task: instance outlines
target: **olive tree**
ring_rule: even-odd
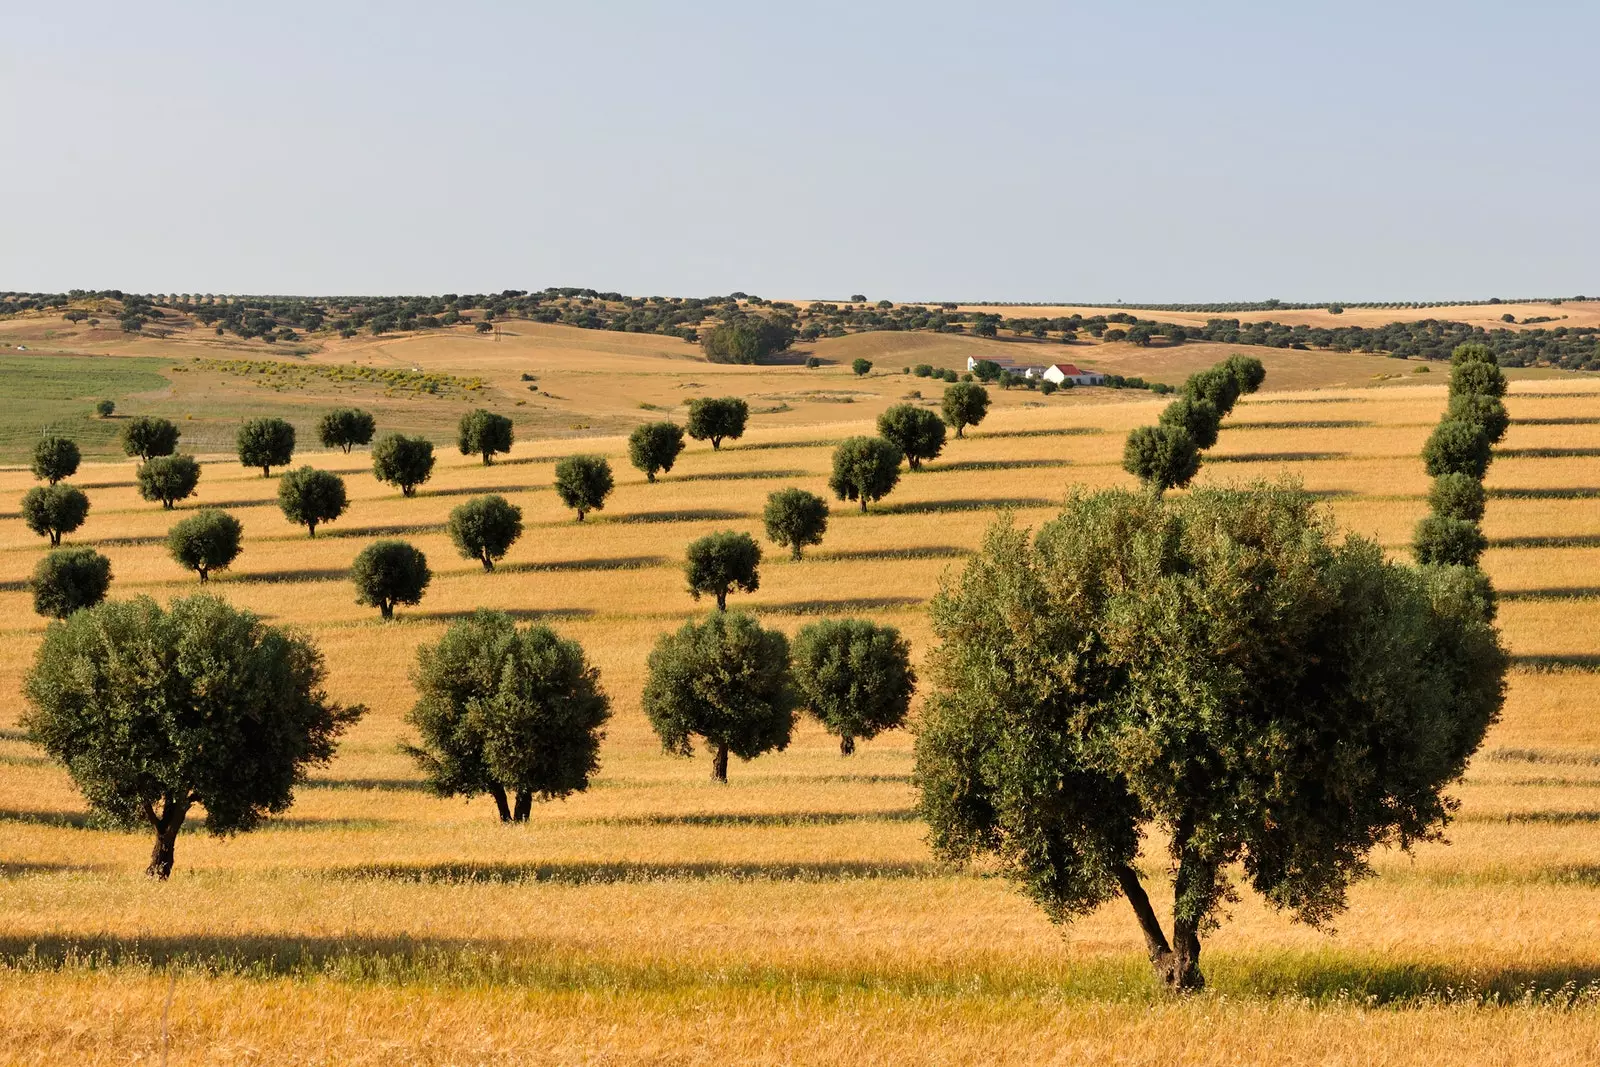
[[[145,416],[132,418],[122,429],[120,438],[125,454],[145,461],[158,456],[171,455],[176,449],[181,433],[174,423],[164,418]]]
[[[239,428],[236,439],[237,453],[242,466],[261,468],[264,477],[269,477],[272,466],[286,466],[291,460],[295,449],[296,433],[292,424],[280,418],[263,417],[246,420]]]
[[[670,472],[678,456],[684,448],[684,429],[670,421],[641,424],[631,432],[628,444],[630,461],[635,468],[646,474],[647,481],[654,483],[658,472]]]
[[[846,439],[834,451],[829,486],[839,500],[859,500],[861,512],[865,512],[869,502],[878,500],[889,494],[899,481],[901,452],[896,445],[880,437],[859,436]]]
[[[1432,514],[1419,520],[1413,536],[1413,554],[1419,564],[1476,567],[1487,546],[1487,539],[1475,521],[1444,514]]]
[[[704,595],[714,596],[719,611],[726,611],[726,597],[736,587],[746,592],[755,592],[759,587],[759,566],[762,554],[759,546],[749,534],[733,531],[722,531],[699,538],[687,545],[685,571],[689,593],[697,601]]]
[[[1199,448],[1182,426],[1158,425],[1138,427],[1131,431],[1125,443],[1123,469],[1141,479],[1149,491],[1159,495],[1168,489],[1186,487],[1198,472],[1200,464]]]
[[[1460,421],[1474,423],[1482,427],[1490,445],[1497,444],[1502,440],[1510,425],[1510,417],[1503,401],[1497,397],[1478,393],[1463,393],[1450,397],[1444,421]]]
[[[376,427],[374,416],[364,410],[351,408],[343,408],[325,413],[319,421],[318,428],[319,440],[325,448],[339,448],[347,455],[355,445],[368,445],[373,439]]]
[[[933,605],[932,692],[918,726],[914,779],[936,854],[959,862],[986,854],[1057,922],[1083,915],[1120,894],[1130,902],[1157,975],[1175,991],[1201,986],[1201,934],[1219,922],[1237,876],[1272,905],[1319,927],[1343,910],[1349,884],[1371,873],[1366,856],[1379,843],[1401,847],[1438,838],[1454,806],[1443,790],[1458,779],[1501,709],[1507,660],[1490,620],[1482,575],[1461,567],[1412,568],[1387,561],[1381,546],[1357,537],[1336,541],[1331,518],[1296,486],[1246,489],[1200,489],[1181,499],[1118,491],[1078,495],[1032,538],[1005,520],[991,528],[978,555],[942,588]],[[1175,886],[1170,939],[1148,897],[1138,865],[1148,841],[1161,841]]]
[[[747,614],[717,612],[700,622],[688,621],[677,632],[661,634],[649,657],[642,705],[666,752],[691,757],[695,737],[702,739],[713,757],[711,778],[726,783],[729,753],[747,761],[764,753],[787,748],[793,729],[796,697],[791,684],[788,641],[781,632],[764,629]]]
[[[432,577],[424,553],[405,542],[397,540],[380,540],[370,545],[357,555],[351,566],[351,579],[357,590],[357,603],[378,608],[383,619],[392,619],[395,607],[399,605],[414,605],[420,602]]]
[[[484,465],[492,464],[494,455],[498,453],[509,453],[514,442],[514,426],[511,418],[481,409],[477,409],[462,416],[458,426],[458,448],[462,455],[479,455]]]
[[[95,406],[96,413],[101,419],[109,418],[115,413],[116,405],[114,401],[110,399],[100,399]]]
[[[735,397],[697,398],[690,401],[688,410],[687,431],[690,437],[696,440],[710,440],[714,450],[719,450],[724,439],[739,439],[744,433],[749,413],[748,403],[743,399]]]
[[[447,524],[447,529],[452,541],[463,557],[480,561],[486,571],[492,571],[496,560],[501,559],[522,534],[522,510],[499,495],[491,494],[471,499],[451,511]]]
[[[35,477],[52,485],[72,476],[77,470],[81,461],[81,453],[75,442],[65,437],[52,435],[43,437],[36,442],[32,453],[31,470]]]
[[[589,510],[602,510],[614,486],[614,478],[609,462],[601,455],[579,454],[563,458],[554,469],[554,487],[563,503],[577,512],[577,521],[582,522]]]
[[[77,530],[85,520],[90,507],[88,497],[81,490],[66,484],[32,487],[22,498],[20,509],[23,520],[28,529],[38,535],[48,537],[52,547],[59,547],[62,535]]]
[[[854,374],[859,377],[865,376],[871,371],[873,364],[871,361],[861,357],[857,357],[852,362],[851,367]]]
[[[961,382],[945,388],[941,402],[941,414],[944,421],[955,430],[956,438],[962,438],[966,427],[979,425],[987,415],[990,399],[988,392],[983,386],[969,382]]]
[[[765,506],[763,516],[767,538],[778,546],[790,548],[793,560],[801,560],[804,546],[820,544],[826,531],[830,510],[826,501],[818,495],[802,489],[792,487],[770,493]]]
[[[1422,454],[1427,472],[1432,478],[1451,473],[1463,473],[1476,480],[1482,480],[1492,459],[1492,448],[1487,431],[1481,423],[1446,418],[1437,426],[1425,443]]]
[[[82,547],[51,551],[37,565],[29,582],[36,613],[48,617],[65,618],[74,612],[94,606],[105,599],[112,577],[110,559],[90,548]]]
[[[344,481],[337,475],[307,465],[284,474],[278,488],[278,500],[281,511],[290,522],[308,527],[308,535],[314,538],[316,527],[320,524],[336,520],[347,510],[348,502]]]
[[[1501,369],[1493,362],[1475,360],[1455,361],[1448,389],[1448,395],[1453,398],[1464,395],[1475,395],[1502,399],[1507,392],[1507,381]]]
[[[1485,511],[1486,495],[1482,482],[1466,473],[1453,472],[1440,475],[1432,481],[1427,500],[1434,514],[1475,523],[1481,520]]]
[[[412,680],[419,697],[406,720],[417,729],[422,744],[406,747],[437,795],[471,797],[485,792],[494,799],[501,822],[527,821],[534,799],[551,800],[586,790],[599,765],[599,751],[611,705],[580,645],[537,623],[520,630],[510,615],[482,609],[451,626],[436,644],[421,646]]]
[[[1197,449],[1204,450],[1212,447],[1216,442],[1220,433],[1221,417],[1215,404],[1207,399],[1184,396],[1168,405],[1159,417],[1158,426],[1171,427],[1185,431]]]
[[[201,466],[192,456],[176,455],[155,457],[141,464],[136,473],[139,494],[144,500],[161,503],[165,509],[172,509],[176,502],[187,498],[194,493],[201,475]]]
[[[946,426],[940,416],[931,410],[911,404],[901,404],[890,408],[880,415],[877,421],[879,435],[894,444],[904,455],[911,470],[919,470],[923,462],[936,459],[943,449],[946,438]]]
[[[174,600],[167,611],[148,598],[104,603],[77,613],[47,630],[23,689],[29,708],[21,723],[32,739],[65,768],[94,811],[124,828],[147,827],[156,837],[147,874],[165,880],[172,871],[177,834],[194,805],[205,807],[207,831],[216,837],[252,830],[270,815],[287,811],[309,767],[326,764],[334,754],[337,737],[366,710],[337,704],[325,692],[326,669],[320,652],[308,640],[272,626],[209,595]]]
[[[910,646],[895,627],[860,619],[828,619],[803,626],[793,641],[793,676],[801,707],[819,720],[829,732],[840,738],[841,756],[853,755],[857,739],[870,740],[884,731],[904,725],[916,679],[910,664]]]
[[[379,481],[399,487],[405,497],[414,497],[417,486],[429,480],[435,462],[433,442],[421,437],[409,437],[396,433],[390,433],[379,439],[372,448],[373,472]]]
[[[196,571],[202,584],[208,580],[211,572],[225,569],[233,563],[242,549],[242,524],[227,512],[213,508],[205,508],[173,525],[165,541],[170,557],[184,568]]]

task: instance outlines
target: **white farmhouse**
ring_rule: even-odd
[[[1060,385],[1069,381],[1076,386],[1102,385],[1105,381],[1105,375],[1097,372],[1083,370],[1072,364],[1056,364],[1045,369],[1042,376],[1044,380]]]

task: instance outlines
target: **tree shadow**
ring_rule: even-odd
[[[1507,812],[1501,815],[1482,813],[1471,813],[1456,816],[1457,821],[1467,823],[1490,824],[1503,823],[1508,825],[1524,824],[1575,825],[1600,823],[1600,810],[1546,810]]]
[[[673,476],[669,480],[673,482],[767,480],[804,477],[812,472],[796,469],[778,469],[774,470],[719,472]]]
[[[99,547],[145,547],[163,545],[166,541],[166,535],[151,535],[147,536],[125,536],[109,537],[92,540],[87,543]],[[66,547],[65,539],[62,547]]]
[[[1503,602],[1535,602],[1600,597],[1600,586],[1570,586],[1520,590],[1496,590],[1496,597]]]
[[[1340,451],[1281,451],[1222,454],[1204,454],[1204,461],[1208,463],[1253,463],[1276,462],[1305,462],[1346,459],[1351,457],[1352,453]]]
[[[822,615],[853,611],[865,611],[917,606],[926,603],[925,598],[905,595],[811,600],[755,604],[750,606],[755,613],[774,615]]]
[[[1100,427],[1066,427],[1060,428],[976,431],[966,437],[967,439],[980,440],[1016,438],[1032,438],[1070,436],[1087,436],[1102,435],[1108,432]]]
[[[750,451],[801,448],[822,448],[835,446],[841,443],[843,439],[817,439],[813,440],[762,442],[724,446],[723,451]]]
[[[414,524],[361,526],[355,527],[328,527],[320,528],[317,537],[333,539],[368,537],[387,537],[439,533],[446,530],[446,523],[420,523]],[[297,540],[301,538],[291,537],[268,538],[272,540]]]
[[[620,827],[656,827],[679,826],[717,828],[722,827],[745,827],[788,828],[810,826],[830,826],[855,823],[906,823],[918,821],[920,816],[913,808],[854,812],[800,811],[765,813],[719,813],[651,814],[632,816],[610,816],[581,821],[587,824]]]
[[[897,548],[836,550],[819,553],[805,558],[809,561],[824,562],[842,562],[964,558],[973,554],[973,549],[958,546],[934,545]]]
[[[1260,420],[1256,421],[1226,421],[1222,423],[1222,430],[1272,430],[1295,429],[1346,429],[1372,427],[1375,423],[1365,420],[1301,420],[1281,421]]]
[[[587,572],[627,571],[658,567],[672,562],[666,557],[662,556],[644,555],[646,556],[619,557],[537,562],[521,562],[498,565],[496,570],[508,573]]]
[[[420,780],[389,778],[312,778],[300,784],[298,788],[304,790],[400,792],[432,794],[434,790],[425,782]]]
[[[0,592],[22,592],[30,590],[30,581],[26,579],[14,580],[0,581]]]
[[[64,828],[101,830],[115,828],[94,812],[30,810],[26,809],[0,809],[0,823],[10,823]]]
[[[1600,498],[1600,487],[1524,488],[1491,488],[1487,490],[1487,496],[1492,499],[1518,499],[1541,500],[1582,499]]]
[[[573,607],[540,609],[524,608],[497,608],[489,609],[523,621],[537,621],[553,619],[575,619],[591,617],[596,614],[595,609]],[[455,622],[473,617],[478,609],[469,610],[408,611],[404,618],[412,620]]]
[[[925,468],[928,472],[995,471],[1031,469],[1064,468],[1072,465],[1068,459],[1017,459],[1015,460],[970,460],[933,464]]]
[[[1494,450],[1494,458],[1589,458],[1600,457],[1600,447],[1540,447],[1498,448]]]
[[[292,582],[306,582],[340,580],[347,578],[350,572],[348,568],[309,568],[305,569],[241,573],[220,573],[214,580],[224,581],[230,584],[276,584]]]
[[[61,874],[97,873],[107,870],[103,865],[75,863],[0,860],[0,879],[4,879]]]
[[[683,509],[677,510],[649,511],[610,516],[600,516],[592,520],[599,523],[640,524],[667,523],[716,520],[734,520],[752,517],[750,513],[725,509]]]
[[[823,883],[840,881],[918,879],[948,873],[948,868],[929,862],[896,862],[842,861],[749,863],[706,861],[667,863],[640,861],[553,861],[541,863],[501,863],[367,864],[335,869],[332,873],[338,877],[406,883],[485,884],[544,883],[566,885],[598,885],[659,882],[706,881]]]
[[[1530,418],[1515,418],[1511,419],[1511,425],[1546,426],[1591,425],[1600,424],[1600,417],[1534,417]]]
[[[416,496],[420,498],[467,496],[478,496],[492,494],[509,494],[540,491],[552,488],[547,484],[519,484],[517,485],[469,486],[428,489],[419,489]]]
[[[1600,670],[1600,654],[1513,654],[1509,657],[1513,666],[1533,669],[1591,671]]]
[[[972,498],[906,502],[874,505],[872,510],[881,515],[907,515],[953,513],[1007,509],[1021,509],[1059,506],[1060,500],[1036,497],[1011,497],[1007,498]]]
[[[1488,539],[1489,548],[1517,549],[1524,548],[1576,548],[1600,546],[1600,535],[1567,535],[1553,536],[1528,535]]]
[[[1289,996],[1317,1001],[1361,1001],[1375,1006],[1419,1002],[1481,1004],[1537,1002],[1569,1005],[1591,996],[1600,984],[1600,963],[1576,963],[1526,967],[1484,968],[1457,968],[1433,962],[1397,960],[1387,956],[1339,958],[1328,955],[1307,960],[1279,957],[1267,965],[1242,966],[1239,959],[1217,966],[1215,986],[1233,995],[1274,998]]]

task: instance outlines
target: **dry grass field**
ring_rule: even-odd
[[[689,539],[727,527],[761,536],[760,509],[769,491],[795,484],[824,493],[831,441],[870,430],[872,416],[913,388],[935,399],[940,386],[898,375],[899,365],[938,359],[939,336],[871,334],[829,342],[897,372],[858,380],[842,369],[708,367],[679,341],[528,326],[518,337],[354,342],[312,360],[372,360],[485,377],[513,397],[525,372],[538,373],[544,436],[523,425],[513,455],[488,468],[449,451],[414,500],[372,479],[364,454],[305,453],[308,461],[346,476],[353,506],[310,541],[278,513],[272,481],[222,455],[207,458],[198,494],[172,514],[137,498],[131,462],[88,462],[74,479],[94,502],[87,525],[66,541],[96,546],[113,560],[113,595],[170,598],[197,590],[159,543],[172,522],[200,506],[225,506],[244,522],[246,550],[209,591],[313,637],[329,659],[333,696],[372,708],[286,814],[255,833],[219,842],[190,825],[168,884],[144,878],[147,838],[98,829],[64,775],[18,735],[19,686],[43,631],[23,584],[46,547],[16,517],[27,472],[0,470],[0,1064],[341,1064],[670,1063],[1585,1064],[1600,1061],[1600,406],[1595,382],[1515,379],[1508,405],[1515,422],[1490,473],[1487,569],[1503,593],[1500,623],[1516,661],[1506,713],[1470,769],[1449,843],[1379,855],[1333,936],[1302,929],[1246,894],[1207,946],[1208,992],[1177,1003],[1160,995],[1125,902],[1060,930],[1000,880],[934,863],[912,810],[910,737],[896,731],[841,759],[836,742],[808,721],[785,752],[732,766],[727,787],[708,781],[708,759],[664,756],[638,707],[646,655],[657,634],[708,608],[685,594],[679,564]],[[797,564],[769,545],[759,591],[732,601],[787,631],[823,615],[861,615],[902,626],[920,657],[930,641],[925,603],[1004,507],[1037,526],[1072,486],[1124,485],[1122,435],[1160,410],[1148,394],[1085,390],[1053,398],[1000,392],[997,412],[865,515],[838,503],[825,542]],[[546,621],[585,646],[615,704],[600,776],[589,793],[537,808],[526,826],[500,826],[490,801],[435,800],[401,753],[414,650],[479,605]],[[1238,405],[1201,477],[1212,483],[1293,476],[1324,497],[1341,524],[1403,554],[1428,485],[1417,452],[1444,405],[1443,373],[1365,389],[1393,359],[1283,352],[1264,391]],[[721,453],[696,442],[654,486],[627,465],[624,438],[592,435],[706,392],[735,392],[776,409]],[[356,603],[345,570],[362,546],[392,533],[424,549],[436,574],[426,599],[387,624]],[[456,556],[442,527],[450,507],[490,490],[523,507],[527,532],[494,574]],[[619,483],[606,508],[578,526],[550,490],[554,459],[580,449],[609,455]],[[413,402],[444,426],[468,404],[433,398]],[[267,391],[271,402],[312,407],[313,397]]]

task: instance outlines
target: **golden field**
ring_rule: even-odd
[[[1491,471],[1486,568],[1504,594],[1499,623],[1517,660],[1506,713],[1457,791],[1463,806],[1446,843],[1379,855],[1332,937],[1301,928],[1246,895],[1206,947],[1207,993],[1176,1003],[1159,994],[1125,902],[1058,929],[1000,880],[935,864],[912,811],[910,736],[891,733],[842,760],[835,741],[808,721],[785,752],[732,766],[727,787],[708,781],[709,760],[665,757],[638,708],[645,658],[656,636],[697,612],[678,569],[686,542],[713,529],[760,531],[766,493],[793,484],[824,492],[832,441],[871,430],[872,416],[914,388],[935,399],[941,386],[897,373],[945,342],[931,335],[860,335],[830,343],[867,349],[884,373],[706,366],[678,341],[529,326],[519,338],[382,341],[311,357],[411,361],[445,372],[485,374],[508,397],[528,370],[549,393],[510,457],[487,468],[448,449],[415,500],[373,480],[364,454],[305,453],[304,460],[346,476],[352,508],[311,540],[278,513],[272,481],[222,455],[207,458],[198,495],[171,514],[136,497],[132,463],[87,463],[73,480],[94,502],[87,525],[66,542],[98,546],[114,563],[113,595],[168,598],[198,589],[159,543],[175,519],[199,506],[225,506],[245,523],[246,551],[208,590],[313,637],[328,656],[333,696],[372,708],[287,813],[256,833],[219,842],[191,825],[169,884],[145,879],[146,837],[98,830],[65,776],[18,736],[19,686],[44,627],[22,585],[45,549],[14,512],[30,475],[0,470],[0,895],[0,1062],[110,1064],[807,1062],[976,1063],[1582,1064],[1600,1061],[1600,451],[1600,389],[1587,380],[1513,377],[1510,432]],[[797,564],[769,545],[759,592],[731,600],[788,632],[821,615],[862,614],[903,627],[919,656],[930,639],[924,604],[1003,507],[1036,526],[1072,486],[1124,485],[1121,435],[1161,410],[1149,394],[1089,389],[1052,397],[1000,391],[991,418],[866,514],[837,502],[826,541]],[[488,800],[435,800],[401,753],[415,648],[479,605],[546,621],[583,644],[614,701],[601,774],[589,793],[537,808],[527,826],[501,827]],[[1263,392],[1238,405],[1200,478],[1215,483],[1293,475],[1324,496],[1341,525],[1403,554],[1428,486],[1417,452],[1445,403],[1441,372],[1366,387],[1373,375],[1416,366],[1379,357],[1282,352]],[[628,466],[622,436],[563,437],[573,423],[628,422],[712,391],[751,396],[754,430],[720,452],[695,442],[656,485]],[[355,602],[344,569],[370,539],[401,535],[427,552],[436,576],[425,600],[387,625]],[[456,556],[442,527],[451,506],[491,490],[524,508],[525,535],[494,574]],[[577,450],[608,454],[619,483],[605,510],[577,525],[550,489],[554,459]],[[441,426],[470,403],[417,400]],[[273,402],[328,406],[327,396],[270,393]]]

